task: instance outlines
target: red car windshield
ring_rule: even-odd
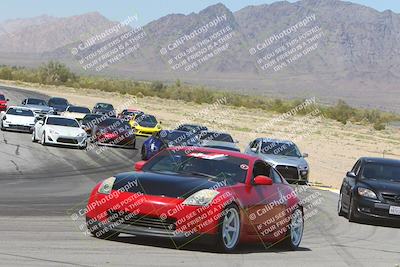
[[[0,101],[5,101],[5,99],[4,95],[0,95]]]
[[[247,175],[249,161],[245,159],[229,155],[222,152],[179,151],[170,150],[166,150],[156,156],[144,166],[143,171],[172,174],[170,173],[192,176],[190,177],[197,176],[207,179],[220,180],[225,180],[237,183],[244,183]]]

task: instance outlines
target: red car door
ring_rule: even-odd
[[[279,184],[274,183],[271,185],[252,185],[248,187],[244,201],[247,203],[243,203],[246,208],[246,213],[247,217],[245,223],[247,222],[246,229],[249,235],[256,235],[263,240],[275,240],[285,235],[282,229],[286,227],[285,221],[286,217],[286,202],[283,196],[284,194]],[[252,179],[259,175],[270,177],[271,173],[271,166],[260,160],[255,162],[253,170]]]

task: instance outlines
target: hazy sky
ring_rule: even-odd
[[[139,14],[139,24],[143,24],[171,13],[181,13],[186,14],[199,11],[210,5],[220,2],[226,5],[230,10],[235,11],[240,9],[248,5],[256,5],[277,2],[273,0],[145,0],[95,0],[70,0],[66,1],[54,0],[2,0],[0,3],[0,21],[16,18],[32,17],[45,14],[59,17],[75,15],[95,11],[99,12],[110,19],[120,21],[133,14]],[[381,11],[388,9],[400,14],[400,0],[350,0],[353,2],[369,6]],[[296,2],[292,0],[288,2]]]

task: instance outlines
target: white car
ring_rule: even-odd
[[[3,116],[1,120],[1,130],[3,131],[7,130],[11,130],[27,132],[32,132],[34,126],[36,121],[36,118],[34,113],[31,109],[23,107],[20,107],[12,106],[8,108],[6,112]]]
[[[62,117],[62,116],[49,115],[40,120],[36,122],[32,135],[32,141],[35,142],[39,141],[42,145],[53,144],[78,147],[82,149],[86,148],[87,144],[87,136],[86,132],[82,129],[76,119]]]
[[[81,120],[88,114],[92,113],[91,112],[88,108],[84,107],[76,106],[69,106],[65,109],[67,110],[60,114],[64,117],[76,119],[80,121]]]

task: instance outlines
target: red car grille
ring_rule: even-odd
[[[294,180],[299,180],[299,175],[298,170],[296,167],[280,165],[275,168],[282,174],[282,175],[285,179]]]
[[[133,215],[129,213],[118,211],[108,211],[108,218],[110,222],[118,222],[122,225],[130,225],[134,226],[158,229],[174,231],[176,228],[176,220],[171,218],[167,218],[166,220],[162,220],[158,217],[145,215]]]

